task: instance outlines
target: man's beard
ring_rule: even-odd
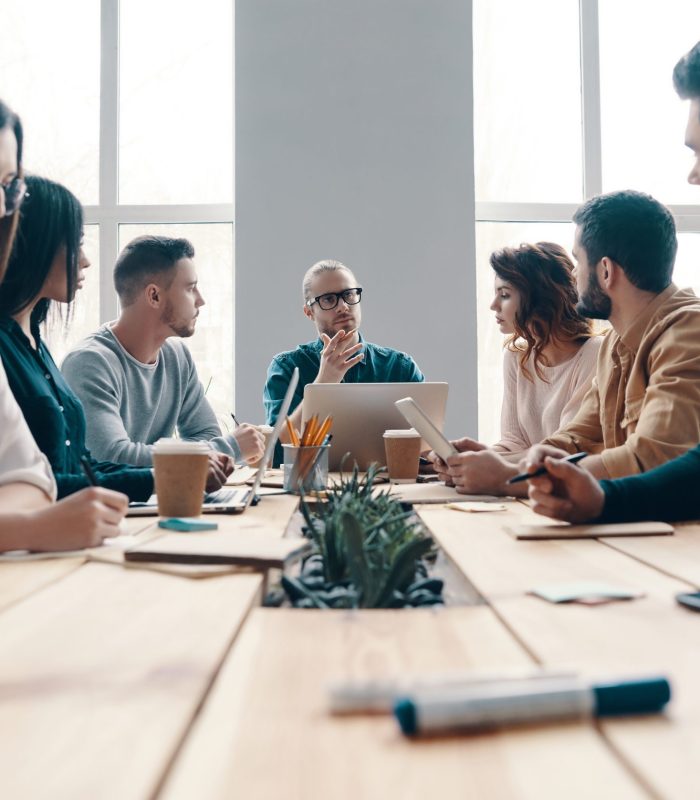
[[[166,306],[162,315],[161,320],[164,324],[169,326],[176,335],[181,338],[190,338],[194,333],[194,320],[187,324],[177,320],[174,315],[172,304],[168,301],[166,301]]]
[[[589,281],[586,289],[580,297],[576,307],[577,311],[583,316],[587,318],[594,319],[608,320],[611,313],[611,300],[604,292],[601,287],[595,269],[592,269],[589,275]]]
[[[333,338],[340,330],[344,330],[346,334],[350,331],[356,329],[356,323],[353,321],[346,321],[339,327],[328,325],[324,326],[320,328],[320,332],[326,334],[329,338]]]

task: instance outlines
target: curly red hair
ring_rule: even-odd
[[[533,380],[526,364],[532,354],[536,375],[543,380],[542,366],[548,366],[542,350],[551,343],[584,342],[593,335],[590,321],[580,315],[576,309],[578,297],[573,271],[574,265],[564,249],[558,245],[547,241],[534,244],[522,244],[516,248],[504,248],[491,254],[490,263],[497,276],[516,290],[520,296],[520,306],[515,317],[515,331],[506,342],[505,347],[512,351],[520,353],[520,366],[527,379]],[[525,346],[515,344],[520,340],[524,341]]]

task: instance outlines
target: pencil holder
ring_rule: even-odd
[[[308,493],[327,489],[328,475],[328,455],[330,444],[314,446],[296,446],[289,444],[283,444],[284,456],[284,479],[283,488],[293,494]]]

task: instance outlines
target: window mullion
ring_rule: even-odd
[[[602,190],[601,112],[600,91],[600,64],[598,0],[579,0],[580,24],[580,48],[583,158],[583,191],[585,199],[600,194]]]
[[[99,200],[100,208],[115,208],[118,202],[119,74],[119,0],[101,0],[101,38],[100,105]],[[118,315],[118,305],[112,282],[112,268],[118,253],[118,223],[116,219],[101,219],[100,224],[100,285],[99,300],[101,321],[113,319]]]

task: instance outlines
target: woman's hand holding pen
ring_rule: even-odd
[[[542,465],[547,471],[547,475],[529,479],[529,497],[533,504],[533,510],[542,515],[575,523],[593,521],[601,515],[605,500],[605,495],[598,481],[585,469],[562,460],[570,454],[555,448],[544,445],[538,445],[530,449],[525,459],[520,462],[520,468],[525,472],[533,472]]]
[[[120,532],[119,524],[128,510],[128,497],[124,494],[100,487],[92,486],[27,515],[26,529],[31,549],[39,551],[50,550],[70,550],[101,545],[104,538],[118,536]]]
[[[348,343],[352,341],[356,331],[354,329],[347,332],[340,330],[331,339],[326,333],[321,333],[320,337],[324,345],[322,350],[319,371],[315,383],[340,383],[348,370],[364,358],[362,342],[348,347]]]

